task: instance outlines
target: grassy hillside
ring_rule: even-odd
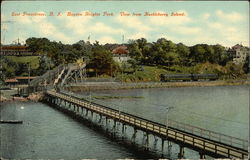
[[[121,80],[123,79],[123,81],[128,82],[145,81],[145,82],[150,81],[159,81],[160,79],[160,74],[163,74],[168,73],[170,72],[164,69],[153,66],[144,66],[143,69],[145,70],[141,71],[137,71],[131,74],[125,74],[127,73],[121,74],[120,72],[117,76],[118,79]]]
[[[7,56],[7,58],[16,63],[24,63],[22,64],[30,63],[31,67],[31,69],[37,69],[39,66],[39,57],[37,56],[19,56],[21,57],[15,56]]]

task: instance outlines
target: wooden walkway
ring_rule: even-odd
[[[188,125],[182,125],[177,122],[169,122],[170,126],[168,127],[165,125],[142,118],[123,112],[113,109],[109,108],[105,106],[84,100],[63,93],[59,93],[52,91],[47,91],[45,94],[45,98],[48,102],[56,104],[57,101],[64,101],[71,104],[75,105],[78,112],[80,107],[101,115],[114,120],[115,122],[118,121],[126,125],[132,126],[136,129],[144,131],[148,134],[152,134],[159,137],[163,140],[161,141],[168,140],[180,145],[180,154],[184,154],[184,147],[190,148],[198,152],[199,152],[201,158],[204,158],[205,154],[217,158],[233,158],[248,159],[248,153],[247,149],[249,142],[241,139],[228,136],[196,127]],[[224,142],[223,140],[229,140],[230,144]],[[173,127],[178,125],[183,127],[183,130],[179,127]],[[201,130],[197,135],[197,128]],[[216,141],[214,137],[219,138]],[[201,133],[204,132],[204,134]]]

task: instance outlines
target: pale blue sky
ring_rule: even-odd
[[[18,2],[9,1],[7,2],[2,2],[1,11],[2,20],[1,41],[8,44],[15,40],[19,37],[23,41],[30,37],[46,37],[51,40],[60,41],[64,43],[74,43],[80,40],[87,40],[90,34],[91,43],[98,39],[102,44],[109,43],[121,43],[123,34],[125,38],[125,43],[129,39],[145,38],[152,42],[163,37],[171,40],[177,43],[181,42],[187,45],[192,45],[200,43],[215,44],[221,44],[225,46],[231,46],[238,43],[249,46],[249,3],[245,1],[234,2],[225,1],[219,2],[213,1],[199,2],[195,1],[183,2],[145,1],[131,2],[125,1],[91,1],[93,2],[67,1],[64,2],[60,1],[42,1],[34,2],[36,1]],[[138,17],[134,16],[124,17],[119,15],[122,11],[132,13],[138,13],[151,12],[169,13],[174,12],[185,13],[185,16],[179,17],[156,17],[158,16],[148,17],[142,16]],[[89,11],[95,13],[112,12],[114,16],[104,16],[94,17],[86,16],[70,17],[65,15],[67,11],[77,13]],[[47,15],[52,11],[56,14],[61,11],[62,16],[45,17],[33,16],[11,16],[12,12],[19,13],[27,12],[31,13],[38,12],[43,12]]]

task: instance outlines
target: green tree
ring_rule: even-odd
[[[137,42],[138,41],[130,40],[129,42],[129,46],[128,50],[129,48],[129,53],[130,57],[131,57],[140,62],[141,62],[143,57],[142,50]]]
[[[227,62],[232,61],[232,57],[226,52],[225,47],[222,46],[218,44],[214,45],[213,44],[214,53],[213,57],[214,63],[215,63],[225,66]]]
[[[129,61],[128,59],[128,63],[132,66],[130,66],[133,70],[133,72],[137,71],[139,67],[138,65],[139,65],[138,61],[137,61],[134,59],[130,59]]]
[[[39,59],[39,66],[37,70],[36,68],[36,75],[41,75],[48,71],[49,70],[53,68],[53,63],[50,58],[49,58],[45,56],[41,56]]]
[[[107,50],[97,42],[96,42],[92,50],[93,54],[94,55],[90,57],[90,62],[89,62],[87,67],[89,68],[93,68],[98,75],[106,73],[107,74],[111,74],[111,69],[114,72],[118,69],[116,64],[113,59],[111,51]]]
[[[190,51],[189,47],[188,47],[185,45],[181,43],[177,44],[177,54],[179,55],[180,61],[180,65],[182,65],[186,66],[190,65],[191,60],[190,55]]]
[[[190,54],[192,59],[197,63],[203,63],[207,61],[205,54],[206,54],[206,50],[203,46],[202,44],[198,44],[196,45],[191,47],[190,50],[191,50],[191,54]]]

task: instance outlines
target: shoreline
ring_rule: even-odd
[[[35,101],[35,102],[39,101],[43,98],[43,94],[39,92],[34,92],[36,93],[32,93],[27,97],[22,97],[7,95],[1,94],[0,97],[0,103],[9,102],[14,102],[18,101],[22,102],[31,101]],[[10,92],[15,93],[15,90],[11,90]]]
[[[111,90],[130,89],[137,89],[156,88],[171,88],[190,87],[204,87],[223,86],[233,86],[246,85],[250,85],[250,81],[244,80],[229,80],[227,81],[208,81],[188,82],[155,82],[135,83],[107,83],[104,85],[100,83],[96,83],[96,85],[78,85],[65,87],[66,90],[74,92],[84,91],[107,90]]]
[[[246,85],[250,85],[250,81],[248,80],[229,80],[225,81],[219,80],[221,81],[211,81],[181,82],[147,82],[131,83],[125,82],[127,83],[113,82],[94,82],[90,84],[80,84],[72,86],[68,86],[63,89],[69,91],[74,92],[88,91],[107,90],[116,90],[135,89],[139,89],[160,88],[171,88],[192,87],[205,87],[226,86],[235,86]],[[6,102],[21,101],[37,101],[41,100],[43,96],[42,93],[33,93],[31,94],[27,97],[18,97],[10,95],[16,93],[16,90],[13,89],[7,92],[9,92],[9,93],[5,95],[2,90],[1,92],[0,103]]]

